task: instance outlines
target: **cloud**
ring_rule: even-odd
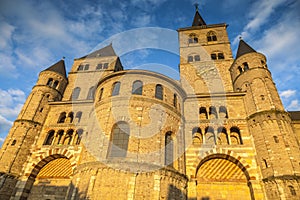
[[[25,101],[25,94],[22,90],[16,89],[12,89],[4,90],[0,89],[0,115],[6,119],[12,119],[16,118],[20,111]]]
[[[282,97],[280,98],[288,98],[295,95],[296,94],[296,90],[289,90],[291,89],[280,92],[280,94],[278,94]]]
[[[300,109],[300,105],[298,100],[295,100],[291,101],[291,103],[287,106],[287,110],[291,111],[292,110],[299,111]]]

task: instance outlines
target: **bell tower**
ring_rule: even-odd
[[[14,187],[8,187],[15,185],[18,177],[20,176],[24,164],[30,154],[30,150],[32,145],[40,133],[41,130],[50,108],[48,102],[61,100],[68,81],[66,75],[64,60],[61,60],[40,73],[36,84],[29,95],[19,115],[15,121],[1,149],[0,158],[0,199],[7,199],[7,195],[9,195]]]
[[[229,73],[228,72],[230,66],[233,61],[231,49],[227,31],[227,25],[223,23],[221,24],[207,24],[201,16],[197,6],[193,21],[192,26],[178,29],[179,36],[180,58],[180,76],[182,83],[187,91],[192,94],[217,93],[228,91],[232,91],[232,85]]]
[[[235,92],[245,92],[244,100],[246,105],[247,118],[250,133],[253,137],[259,165],[262,173],[265,190],[269,199],[300,199],[300,194],[295,192],[299,190],[300,156],[299,146],[295,135],[291,126],[291,120],[289,114],[285,111],[272,78],[271,74],[267,66],[266,57],[262,54],[257,52],[243,40],[240,40],[236,58],[230,69],[232,79]]]

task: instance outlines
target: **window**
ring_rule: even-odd
[[[195,55],[194,58],[195,61],[200,61],[200,56],[199,55]]]
[[[11,146],[14,146],[16,144],[16,140],[13,140],[11,144]]]
[[[104,63],[103,69],[108,69],[108,63]]]
[[[199,109],[200,119],[208,119],[208,117],[207,112],[205,107],[202,107]]]
[[[243,73],[243,70],[241,66],[238,66],[238,69],[239,73]]]
[[[156,87],[155,94],[155,98],[162,100],[163,100],[163,86],[159,84],[157,84]]]
[[[224,59],[224,54],[222,53],[218,53],[218,60],[223,59]]]
[[[72,98],[72,100],[77,100],[79,98],[80,90],[82,90],[78,87],[77,87],[73,89]]]
[[[64,131],[63,130],[59,130],[56,137],[57,137],[57,141],[56,144],[61,144],[64,133]]]
[[[82,71],[84,67],[84,65],[80,64],[78,67],[77,71]]]
[[[265,168],[268,168],[268,164],[266,159],[262,159],[262,162]]]
[[[174,94],[173,101],[173,105],[176,109],[177,108],[177,104],[178,98],[176,94]]]
[[[102,99],[104,88],[101,88],[100,91],[99,97],[99,101],[103,100]]]
[[[71,123],[73,122],[74,117],[74,113],[72,112],[71,111],[68,115],[68,122]]]
[[[245,62],[243,63],[244,71],[250,70],[249,69],[249,67],[247,62]]]
[[[139,80],[137,80],[133,82],[132,89],[132,94],[141,95],[142,95],[143,87],[143,83]]]
[[[217,60],[217,55],[215,54],[211,54],[211,59],[213,60]]]
[[[130,131],[129,125],[125,122],[120,122],[116,124],[113,127],[111,136],[110,151],[108,156],[111,157],[126,157],[127,153],[129,139]]]
[[[50,78],[47,83],[48,84],[46,85],[51,87],[53,82],[53,80],[54,79]]]
[[[69,129],[64,139],[63,144],[66,145],[71,145],[72,143],[72,139],[74,130],[71,129],[70,131]]]
[[[205,130],[205,143],[208,144],[215,144],[215,140],[214,129],[211,127],[207,127]]]
[[[64,123],[66,118],[66,112],[62,112],[59,117],[58,120],[57,124],[58,123]]]
[[[94,86],[90,88],[88,93],[87,98],[89,100],[93,100],[94,99],[95,87]]]
[[[201,145],[203,142],[203,137],[201,129],[199,127],[195,127],[194,129],[193,127],[192,134],[192,143],[195,145]]]
[[[239,128],[237,127],[232,127],[230,130],[230,138],[231,144],[235,145],[234,144],[240,145],[238,144],[243,144]]]
[[[279,141],[278,136],[273,136],[274,140],[275,143],[279,143]]]
[[[116,82],[113,84],[112,95],[113,96],[119,95],[120,87],[121,82],[120,84],[120,82]]]
[[[101,63],[96,66],[96,70],[98,70],[102,69],[102,63]]]
[[[89,70],[89,64],[87,64],[84,66],[84,70]]]
[[[78,145],[80,144],[83,133],[83,131],[84,130],[80,129],[76,131],[76,140],[75,144]]]
[[[165,138],[165,165],[167,165],[172,166],[173,164],[174,157],[173,153],[174,149],[174,144],[172,136],[172,131],[171,133],[170,131],[166,133]]]
[[[193,62],[193,56],[188,56],[188,62]]]
[[[217,37],[215,33],[216,32],[211,31],[209,33],[208,31],[207,38],[208,43],[209,42],[213,41],[217,41]]]
[[[190,36],[188,40],[188,41],[190,44],[193,43],[198,43],[198,37],[194,34],[190,34]]]
[[[51,145],[54,138],[54,132],[55,134],[54,130],[50,130],[52,131],[49,131],[45,140],[44,145]]]
[[[220,145],[229,144],[227,131],[226,130],[224,127],[219,127],[218,130],[218,144]]]
[[[209,115],[210,119],[217,119],[218,117],[216,108],[213,106],[212,105],[209,109]]]
[[[76,117],[75,117],[77,120],[77,122],[80,122],[82,116],[82,112],[80,111],[76,113]]]
[[[292,196],[296,196],[296,192],[293,186],[289,185],[291,186],[288,186],[289,189]]]
[[[219,109],[219,114],[220,118],[228,118],[227,110],[225,106],[220,106]]]
[[[52,87],[54,88],[58,88],[57,87],[59,83],[59,81],[55,81]]]

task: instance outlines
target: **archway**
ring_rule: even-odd
[[[22,190],[21,199],[25,198],[29,200],[34,199],[64,199],[70,194],[71,182],[71,177],[73,173],[72,165],[70,161],[66,156],[60,154],[56,154],[47,157],[38,162],[34,167],[31,172]]]
[[[197,187],[197,199],[214,200],[224,200],[228,199],[235,200],[240,200],[241,198],[245,200],[254,200],[253,190],[252,186],[250,182],[250,177],[245,167],[241,163],[240,161],[231,156],[223,154],[213,154],[203,159],[199,164],[196,171]]]

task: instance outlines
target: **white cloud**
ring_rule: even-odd
[[[295,111],[300,110],[300,105],[298,100],[294,100],[292,101],[291,102],[287,107],[287,110],[291,111],[292,110],[297,110]]]
[[[288,98],[295,95],[296,94],[296,90],[289,90],[291,89],[280,92],[280,96],[283,98]]]
[[[20,111],[25,101],[25,94],[22,90],[16,89],[12,89],[4,90],[0,89],[0,114],[1,116],[7,119],[12,119],[16,118]]]

